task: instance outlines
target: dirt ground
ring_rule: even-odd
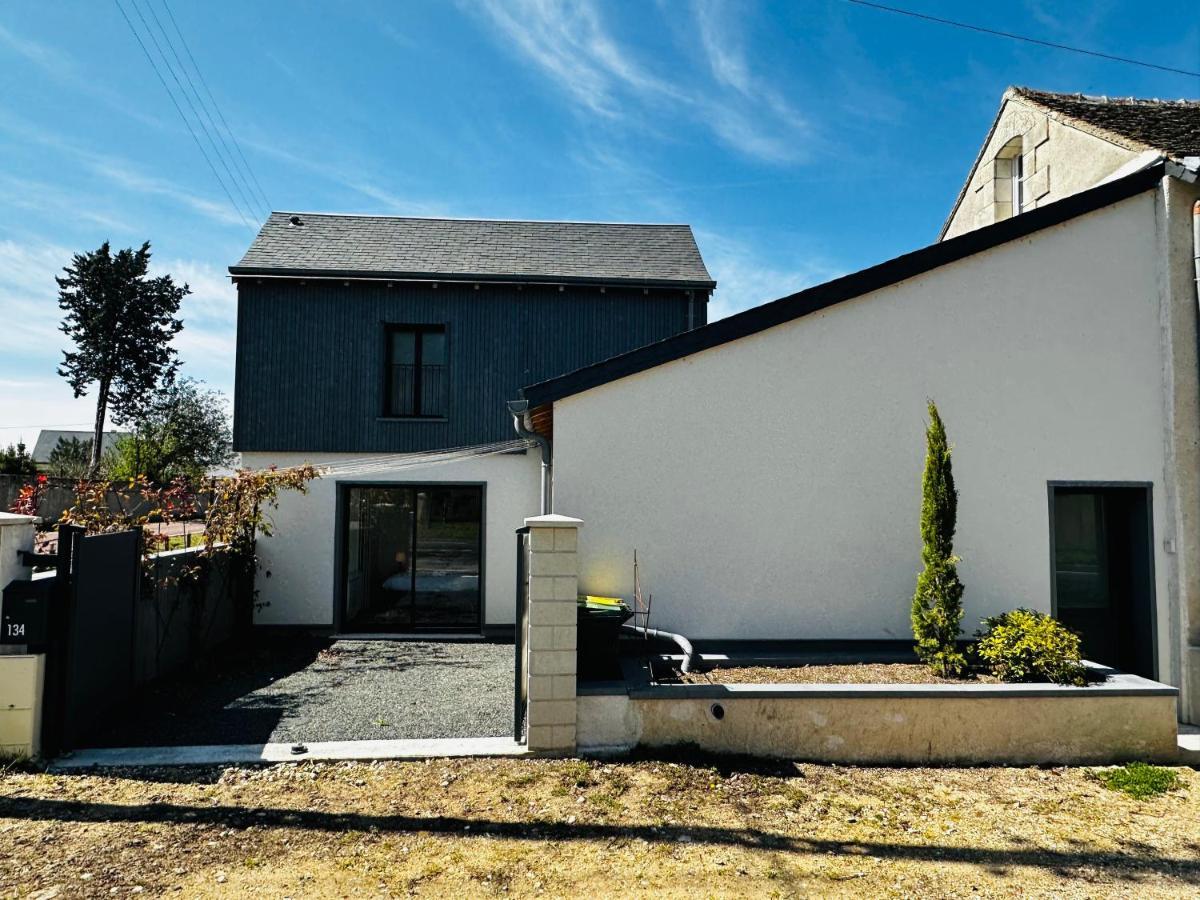
[[[716,667],[706,672],[681,673],[673,682],[690,684],[781,684],[804,683],[839,684],[879,683],[896,684],[962,683],[967,682],[983,683],[999,681],[992,676],[973,674],[964,679],[937,677],[927,666],[916,664],[892,663],[861,663],[838,665],[823,664],[792,667],[743,666]]]
[[[474,759],[399,763],[291,764],[259,769],[118,771],[84,776],[8,772],[0,777],[0,896],[40,898],[153,894],[206,897],[487,896],[702,896],[1175,897],[1200,893],[1200,775],[1182,768],[1183,789],[1140,802],[1110,790],[1085,769],[873,769],[719,760],[608,762]]]

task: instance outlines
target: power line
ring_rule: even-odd
[[[60,429],[93,425],[94,423],[83,422],[85,423],[64,423],[42,424],[26,424],[10,425],[0,424],[0,429],[33,428],[45,428]]]
[[[197,124],[211,147],[219,165],[224,169],[226,175],[236,192],[240,195],[247,211],[247,219],[252,221],[255,217],[253,209],[247,202],[243,192],[232,175],[211,134],[196,110],[195,106],[183,85],[154,32],[136,0],[127,0],[137,14],[146,33],[150,38],[156,49],[162,62],[189,108]]]
[[[845,2],[882,11],[908,16],[913,18],[990,35],[1099,58],[1187,76],[1200,78],[1200,72],[1181,69],[1053,42],[934,16],[863,0],[845,0]]]
[[[166,11],[190,61],[217,115],[229,136],[246,171],[258,192],[260,198],[269,211],[272,206],[255,173],[249,164],[235,135],[225,119],[223,113],[205,79],[175,18],[167,0],[162,0],[163,7]]]
[[[171,101],[192,137],[214,176],[234,209],[247,227],[253,230],[254,227],[236,202],[212,161],[191,124],[184,113],[133,23],[119,0],[113,0],[117,7]]]
[[[186,82],[211,128],[204,126],[205,131],[209,138],[248,210],[257,217],[262,218],[262,212],[254,210],[259,200],[254,197],[248,182],[237,168],[233,155],[232,150],[216,125],[179,53],[155,10],[152,0],[146,0],[145,4],[150,13]],[[189,103],[197,120],[202,122],[189,98]],[[216,134],[217,142],[211,137]],[[223,149],[224,157],[220,156]]]

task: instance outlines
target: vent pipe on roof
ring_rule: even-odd
[[[543,435],[532,430],[528,421],[529,405],[528,400],[507,401],[507,407],[512,418],[516,432],[520,437],[537,443],[541,450],[541,480],[540,515],[549,515],[552,511],[552,449],[550,441]]]
[[[292,226],[302,226],[304,223],[299,215],[292,215],[289,219],[289,224]]]

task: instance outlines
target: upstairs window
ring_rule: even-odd
[[[1021,136],[1017,136],[1008,142],[998,153],[994,162],[994,176],[997,185],[994,194],[995,212],[995,222],[1021,214],[1024,201],[1023,140]]]
[[[387,348],[384,415],[388,417],[419,418],[438,418],[446,416],[448,403],[448,382],[445,326],[437,325],[389,325],[386,330],[386,344]]]

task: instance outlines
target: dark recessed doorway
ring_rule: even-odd
[[[1050,483],[1050,509],[1052,581],[1052,612],[1061,622],[1081,636],[1083,656],[1090,660],[1149,678],[1155,678],[1154,625],[1154,585],[1151,492],[1149,485],[1062,483]]]
[[[343,570],[340,630],[345,633],[480,633],[482,624],[483,487],[478,485],[388,485],[342,486],[341,524]]]

